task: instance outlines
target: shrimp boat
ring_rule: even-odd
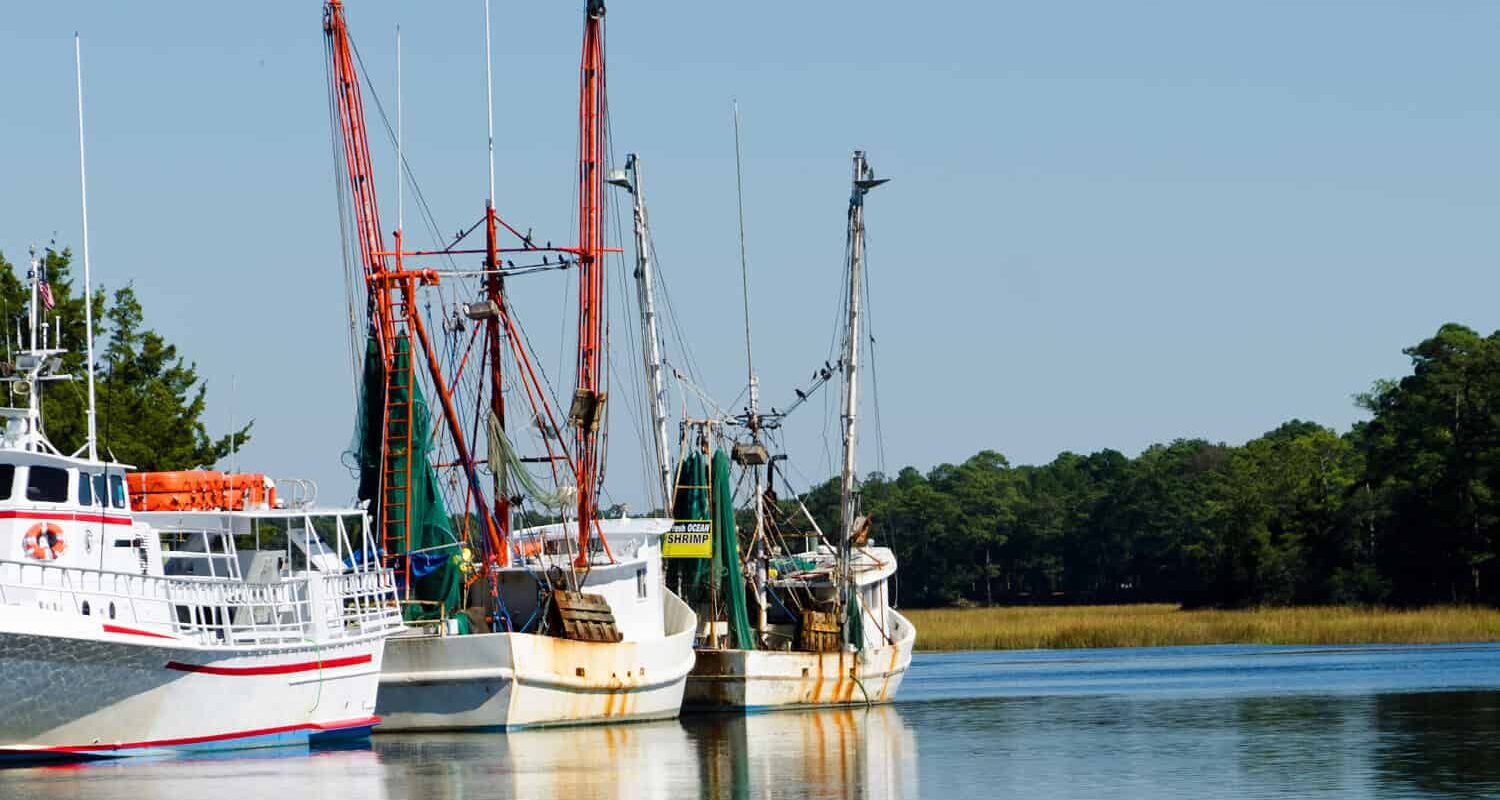
[[[47,339],[48,322],[38,310],[39,268],[33,253],[29,346],[0,369],[0,380],[25,406],[0,409],[5,428],[0,434],[0,669],[8,677],[0,703],[0,760],[78,759],[307,743],[367,734],[375,723],[375,699],[384,643],[400,626],[392,573],[372,565],[343,566],[351,552],[342,522],[362,511],[228,507],[206,500],[194,511],[134,514],[126,484],[131,467],[96,456],[91,374],[87,441],[76,455],[61,454],[44,433],[40,396],[43,385],[72,377],[61,372],[63,349]],[[288,531],[269,549],[240,549],[256,520],[270,517]],[[331,552],[314,531],[323,524],[338,533]]]
[[[690,668],[696,617],[663,583],[660,544],[672,521],[599,513],[607,408],[604,314],[604,130],[603,1],[587,1],[580,89],[578,244],[553,248],[501,220],[495,210],[493,172],[483,218],[428,250],[408,249],[398,220],[393,246],[385,243],[365,122],[361,82],[341,1],[329,0],[324,17],[340,166],[340,207],[352,231],[345,266],[357,261],[364,285],[347,288],[366,297],[362,326],[350,334],[364,349],[356,444],[349,452],[359,474],[358,496],[374,512],[380,558],[395,571],[408,629],[391,640],[383,667],[377,709],[384,731],[525,727],[664,718],[677,715]],[[577,385],[565,417],[518,323],[505,282],[558,269],[578,272]],[[398,137],[397,169],[409,180]],[[464,243],[471,233],[485,237],[482,246]],[[502,248],[501,234],[517,240]]]
[[[673,492],[674,512],[682,531],[708,520],[698,547],[668,547],[668,556],[686,556],[672,568],[670,578],[704,620],[698,635],[695,665],[689,677],[683,704],[688,708],[742,710],[883,703],[893,699],[910,664],[915,638],[914,626],[892,606],[890,585],[898,567],[894,551],[869,541],[870,520],[859,514],[856,457],[864,247],[864,200],[868,191],[886,182],[875,178],[863,152],[855,151],[848,217],[846,301],[842,357],[837,365],[826,364],[814,374],[814,391],[841,373],[844,392],[842,422],[843,455],[838,538],[830,540],[793,490],[794,503],[784,504],[776,497],[776,463],[786,456],[771,456],[764,435],[809,396],[799,389],[797,401],[784,411],[760,412],[758,378],[750,365],[748,409],[740,417],[685,421],[683,450],[695,442],[700,450],[683,457]],[[754,526],[742,547],[736,535],[729,465],[732,461],[751,477]],[[709,442],[724,440],[726,428],[742,431],[738,441],[719,448],[709,469]],[[786,526],[778,521],[789,504],[793,510]],[[745,298],[748,354],[749,305]]]

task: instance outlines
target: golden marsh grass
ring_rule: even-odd
[[[917,650],[992,650],[1170,646],[1216,644],[1419,644],[1500,641],[1500,610],[1479,607],[1451,606],[1408,610],[1348,607],[1312,607],[1233,610],[1184,610],[1173,604],[1138,604],[1114,606],[1028,607],[902,610],[917,628]]]

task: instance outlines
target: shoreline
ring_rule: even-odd
[[[907,609],[901,610],[917,628],[916,651],[1078,649],[1229,644],[1298,645],[1443,644],[1500,642],[1500,609],[1474,606],[1438,606],[1410,609],[1342,606],[1187,610],[1173,604]]]

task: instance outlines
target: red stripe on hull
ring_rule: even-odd
[[[0,520],[7,519],[20,519],[59,522],[72,521],[93,522],[108,525],[131,525],[131,517],[108,516],[101,514],[46,512],[14,510],[0,511]]]
[[[243,731],[183,738],[108,744],[11,748],[0,747],[0,752],[19,754],[72,753],[81,754],[96,753],[121,750],[182,746],[287,733],[305,730],[312,731],[333,731],[373,726],[380,722],[380,717],[370,717],[326,723],[307,723]]]
[[[103,624],[103,631],[107,633],[125,634],[146,637],[173,640],[177,638],[173,636],[121,626],[109,624]]]
[[[225,667],[190,664],[173,661],[166,664],[166,669],[223,676],[251,676],[288,674],[363,664],[372,662],[372,655],[364,655],[300,663],[245,667]]]

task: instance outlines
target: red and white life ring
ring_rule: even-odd
[[[57,560],[65,550],[65,542],[63,538],[63,531],[61,527],[52,523],[39,523],[34,525],[27,531],[23,540],[23,549],[26,555],[36,560]]]

